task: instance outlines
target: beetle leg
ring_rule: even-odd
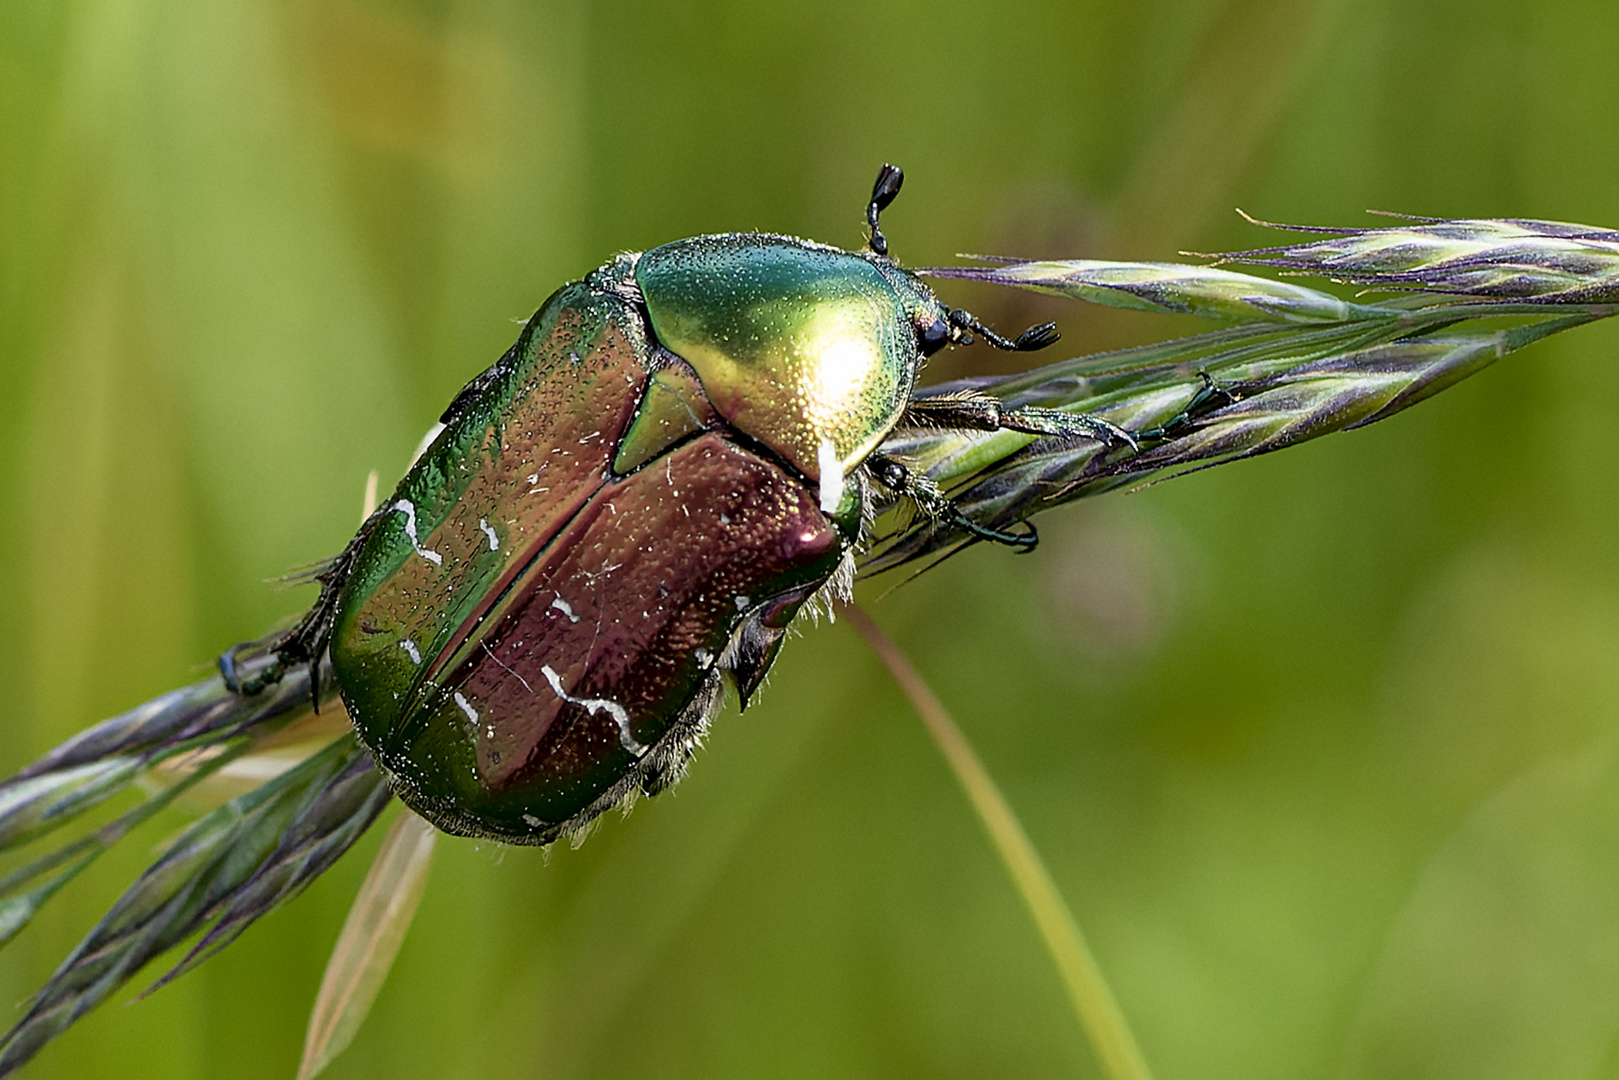
[[[1208,414],[1240,400],[1241,394],[1218,383],[1205,371],[1198,371],[1203,384],[1180,412],[1160,425],[1140,430],[1136,433],[1139,439],[1156,441],[1174,438],[1186,428]]]
[[[315,603],[294,628],[274,641],[269,648],[275,659],[262,672],[248,679],[241,679],[237,656],[248,644],[234,646],[219,657],[218,666],[226,688],[239,696],[250,697],[279,682],[290,667],[303,662],[310,666],[311,704],[319,711],[321,691],[321,658],[327,648],[337,616],[340,594],[352,568],[361,546],[381,516],[391,510],[385,503],[368,518],[344,551],[307,579],[319,582],[322,589]]]
[[[1034,550],[1039,542],[1039,535],[1034,525],[1026,520],[1019,522],[1024,531],[1016,533],[986,527],[974,522],[952,505],[954,523],[979,538],[1002,544],[1014,548],[1017,553],[1025,554]]]
[[[285,676],[286,666],[278,655],[260,673],[244,680],[238,666],[237,658],[240,653],[254,643],[242,643],[232,647],[220,655],[217,663],[224,684],[228,691],[241,697],[252,697],[280,681]]]
[[[1127,445],[1133,450],[1139,449],[1137,436],[1100,416],[1034,407],[1010,408],[995,398],[975,393],[967,392],[913,400],[907,408],[905,422],[927,427],[953,427],[987,431],[1010,430],[1030,434],[1094,439],[1106,445]]]
[[[933,521],[958,528],[978,538],[1010,546],[1021,552],[1032,551],[1038,544],[1038,534],[1034,526],[1026,521],[1019,522],[1023,530],[1017,533],[991,528],[974,521],[963,512],[953,500],[941,493],[931,481],[913,474],[899,461],[878,451],[868,456],[865,463],[875,479],[897,495],[910,499]]]

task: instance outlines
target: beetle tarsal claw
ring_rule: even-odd
[[[240,653],[256,643],[244,643],[232,647],[219,656],[217,666],[226,689],[240,697],[253,697],[279,682],[285,674],[286,667],[280,656],[272,652],[268,654],[268,662],[262,656],[253,658],[257,662],[250,665],[244,664],[238,659]],[[249,666],[256,668],[256,673],[250,677],[244,677],[244,669]]]

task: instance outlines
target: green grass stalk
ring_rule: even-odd
[[[1151,1080],[1151,1075],[1138,1044],[1078,924],[1012,808],[951,716],[899,647],[858,606],[846,604],[839,609],[869,644],[913,705],[961,785],[1024,902],[1059,973],[1075,1013],[1090,1042],[1108,1080]]]

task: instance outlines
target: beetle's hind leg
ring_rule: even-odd
[[[1093,439],[1107,446],[1124,445],[1133,450],[1139,450],[1138,437],[1125,429],[1099,416],[1035,407],[1009,407],[995,398],[969,391],[915,399],[908,405],[903,422],[922,427],[949,427],[988,431],[1008,430],[1037,435]]]
[[[1207,371],[1198,371],[1203,384],[1181,411],[1160,425],[1139,430],[1136,434],[1140,440],[1158,442],[1175,438],[1192,428],[1202,419],[1209,414],[1241,400],[1242,395],[1238,390],[1218,383]]]
[[[979,538],[1013,547],[1021,552],[1032,551],[1038,544],[1038,534],[1034,526],[1027,521],[1019,522],[1024,531],[1012,532],[995,529],[975,522],[929,480],[914,474],[899,461],[880,452],[867,456],[865,465],[877,481],[897,495],[910,500],[932,520],[958,528]]]

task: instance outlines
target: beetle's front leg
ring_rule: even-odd
[[[902,421],[925,427],[953,427],[987,431],[1008,430],[1037,435],[1091,438],[1108,446],[1125,444],[1133,450],[1139,450],[1137,438],[1124,428],[1098,416],[1034,407],[1009,407],[995,398],[973,392],[962,392],[912,400]]]
[[[979,538],[1011,546],[1022,552],[1032,551],[1038,543],[1038,534],[1033,525],[1025,521],[1020,523],[1026,532],[1012,533],[984,526],[972,520],[928,479],[914,474],[901,462],[881,452],[875,452],[867,457],[865,465],[875,479],[894,493],[913,502],[933,521],[957,527]]]

